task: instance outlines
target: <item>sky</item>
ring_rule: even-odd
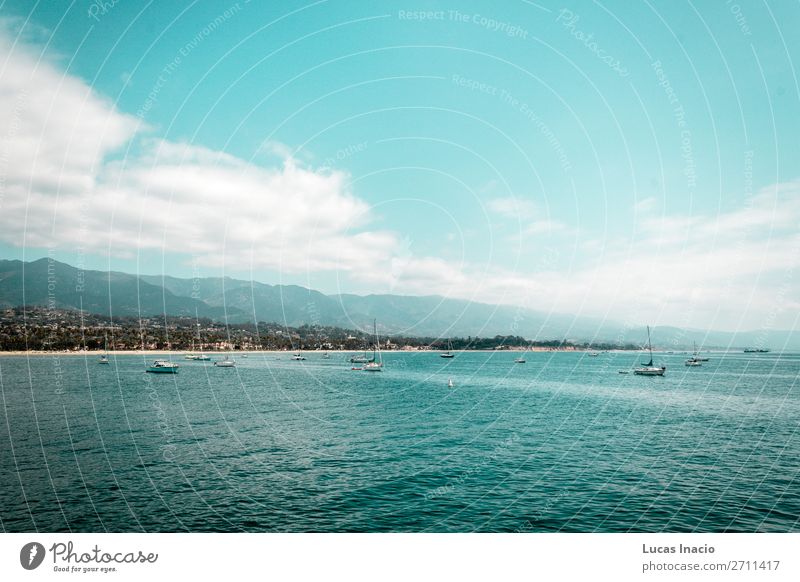
[[[190,277],[226,275],[274,284],[298,284],[329,293],[436,295],[643,324],[726,330],[798,328],[800,294],[800,86],[798,82],[800,7],[796,2],[422,2],[329,1],[149,3],[110,1],[3,2],[0,6],[0,258],[34,260],[48,255],[83,268]]]

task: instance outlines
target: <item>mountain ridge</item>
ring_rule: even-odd
[[[370,331],[373,319],[378,319],[380,332],[431,337],[521,335],[529,339],[608,340],[644,343],[644,326],[626,327],[617,322],[582,316],[546,313],[514,306],[496,305],[431,295],[411,296],[388,294],[359,295],[348,293],[329,295],[298,285],[276,285],[227,277],[182,278],[165,275],[136,275],[115,271],[82,270],[54,259],[43,258],[35,261],[0,260],[0,308],[34,305],[83,310],[102,315],[133,316],[176,315],[206,317],[216,321],[242,323],[255,321],[272,322],[292,327],[303,325],[327,325]],[[696,342],[703,347],[765,347],[775,349],[800,349],[800,333],[792,330],[709,331],[660,325],[655,331],[654,343],[668,349],[686,349]]]

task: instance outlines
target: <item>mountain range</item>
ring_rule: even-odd
[[[81,269],[44,257],[36,261],[0,260],[0,308],[26,305],[47,306],[60,309],[81,309],[96,314],[116,316],[194,316],[232,323],[273,322],[293,327],[307,324],[371,330],[373,319],[377,319],[382,333],[431,337],[517,335],[539,340],[564,339],[642,344],[646,337],[644,326],[626,327],[617,322],[586,317],[547,313],[510,306],[501,306],[434,296],[327,294],[295,285],[271,285],[254,281],[212,277],[191,279]],[[800,332],[784,330],[760,330],[739,332],[711,331],[662,326],[654,330],[654,345],[667,349],[686,349],[695,342],[706,348],[755,347],[777,349],[800,349]]]

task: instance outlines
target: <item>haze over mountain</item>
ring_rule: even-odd
[[[608,340],[641,344],[645,337],[644,321],[630,327],[617,322],[586,317],[544,313],[522,308],[492,305],[434,296],[371,295],[363,296],[351,294],[328,295],[296,285],[274,285],[230,278],[208,278],[186,279],[167,276],[141,275],[78,269],[62,262],[41,259],[36,261],[0,260],[0,308],[33,305],[85,310],[92,313],[115,316],[149,316],[158,315],[195,316],[236,323],[251,321],[276,322],[289,326],[326,325],[369,330],[375,317],[382,333],[437,337],[468,336],[521,335],[529,339]],[[666,349],[691,347],[693,342],[706,347],[767,347],[773,349],[800,349],[800,333],[782,330],[762,330],[735,332],[693,330],[662,326],[654,330],[654,344]]]

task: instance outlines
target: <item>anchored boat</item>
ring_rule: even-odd
[[[382,371],[383,367],[382,357],[380,352],[379,341],[377,333],[377,329],[376,320],[374,320],[374,335],[373,354],[371,359],[363,365],[363,371],[368,371],[373,372]]]
[[[214,364],[215,367],[231,367],[229,368],[235,367],[235,360],[231,359],[229,355],[226,355],[224,359],[224,360],[219,361],[215,361]]]
[[[153,364],[145,370],[149,373],[169,373],[174,374],[178,372],[178,365],[166,360],[155,360]]]
[[[666,366],[654,366],[653,363],[652,347],[650,335],[650,329],[647,325],[648,341],[648,347],[650,355],[650,359],[649,362],[641,367],[634,368],[633,371],[635,375],[655,376],[663,376],[666,370]]]
[[[441,356],[439,357],[446,358],[453,358],[454,354],[450,353],[452,352],[452,344],[450,339],[448,338],[447,346],[447,350],[439,355]]]

